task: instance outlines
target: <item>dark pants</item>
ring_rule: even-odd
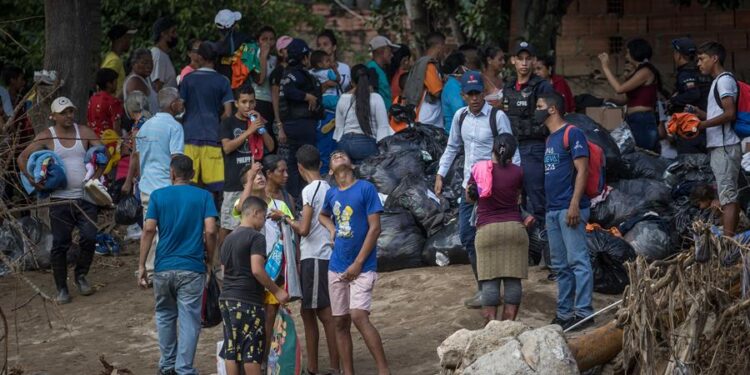
[[[302,145],[316,145],[316,136],[317,120],[311,119],[296,119],[284,122],[284,130],[287,136],[287,142],[289,150],[287,157],[287,164],[289,177],[286,188],[289,193],[295,198],[299,198],[302,189],[306,183],[302,178],[297,167],[296,153]]]
[[[523,172],[523,178],[525,206],[528,212],[534,215],[535,219],[540,223],[544,223],[546,212],[546,201],[544,187],[544,164],[545,144],[541,141],[524,141],[519,144],[519,150]]]
[[[87,218],[97,220],[98,210],[96,206],[79,198],[76,202],[83,212],[76,207],[73,202],[50,206],[50,223],[53,240],[51,252],[51,264],[56,285],[58,289],[66,287],[67,271],[67,252],[71,245],[73,228],[78,227],[80,234],[79,243],[80,251],[75,269],[75,276],[86,275],[92,262],[96,243],[97,226]]]
[[[378,153],[377,145],[375,139],[369,136],[361,134],[350,134],[352,133],[343,135],[338,145],[338,148],[347,152],[354,164],[359,164],[367,158]]]
[[[476,232],[476,227],[471,225],[471,216],[474,208],[474,204],[467,203],[463,197],[461,200],[459,207],[459,236],[462,244],[466,250],[476,280],[478,279],[477,274],[475,242]],[[477,280],[477,287],[480,288],[479,282]]]
[[[637,146],[646,149],[659,153],[659,139],[656,114],[650,111],[645,112],[638,112],[627,115],[625,119],[633,134]]]

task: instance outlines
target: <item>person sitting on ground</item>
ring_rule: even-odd
[[[693,188],[690,194],[690,200],[691,204],[701,210],[708,210],[712,219],[711,220],[716,224],[723,227],[723,212],[721,203],[717,195],[716,190],[711,184],[699,184]],[[736,232],[742,232],[750,228],[750,221],[744,212],[740,212],[737,228],[738,228]]]
[[[100,138],[103,132],[109,129],[113,130],[119,136],[121,136],[121,120],[124,113],[123,103],[115,96],[117,88],[117,83],[118,75],[114,70],[107,68],[102,68],[97,71],[96,76],[96,83],[98,91],[89,99],[87,114],[88,125],[95,133]]]
[[[565,98],[565,109],[566,113],[575,113],[575,99],[571,90],[565,78],[555,73],[555,58],[551,56],[548,56],[543,58],[538,59],[534,68],[535,73],[540,77],[548,80],[556,92]]]

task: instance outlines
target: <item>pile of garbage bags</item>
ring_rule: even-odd
[[[0,226],[0,250],[8,261],[18,270],[23,271],[45,269],[50,267],[50,254],[52,247],[52,235],[49,227],[39,220],[33,217],[28,216],[19,219],[15,221],[17,227],[7,220]],[[3,261],[0,265],[0,276],[3,276],[13,271]]]

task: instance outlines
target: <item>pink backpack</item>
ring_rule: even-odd
[[[477,161],[472,167],[472,174],[473,178],[476,183],[479,198],[489,198],[492,194],[492,186],[493,178],[492,174],[493,164],[491,160]]]

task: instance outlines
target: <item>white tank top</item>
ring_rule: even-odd
[[[54,147],[53,151],[62,159],[65,170],[67,185],[65,189],[53,191],[50,196],[54,198],[65,199],[79,199],[83,197],[83,189],[86,172],[84,161],[86,151],[80,138],[80,134],[78,125],[74,124],[76,132],[76,142],[72,147],[68,148],[64,147],[58,139],[55,131],[54,126],[49,128],[51,134],[53,138]]]
[[[135,74],[130,74],[125,80],[123,84],[123,103],[127,101],[128,95],[126,89],[129,82],[131,78],[136,78],[142,81],[145,86],[149,89],[149,93],[144,93],[148,99],[148,106],[147,110],[152,114],[154,114],[160,111],[158,99],[158,94],[153,87],[150,82],[150,80],[148,81],[142,77]]]

